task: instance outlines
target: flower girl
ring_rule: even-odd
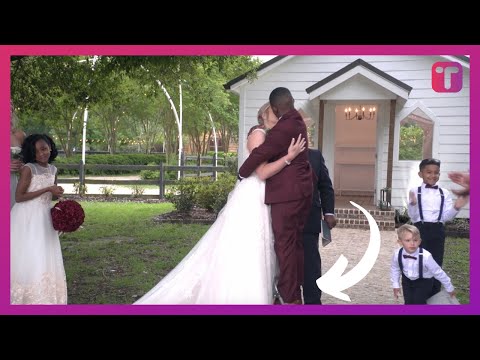
[[[57,186],[56,167],[50,164],[56,157],[58,153],[54,141],[46,134],[34,134],[27,137],[22,145],[21,155],[25,164],[20,171],[20,177],[16,189],[15,198],[16,202],[11,211],[10,237],[11,245],[10,259],[11,275],[10,290],[11,304],[67,304],[66,278],[58,232],[52,227],[51,208],[51,199],[63,195],[63,187]]]

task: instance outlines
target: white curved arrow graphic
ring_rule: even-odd
[[[317,286],[324,292],[345,301],[351,301],[349,296],[341,292],[342,291],[356,284],[366,276],[372,268],[375,263],[379,253],[380,247],[380,232],[377,224],[369,212],[354,202],[350,201],[350,203],[362,211],[368,220],[370,229],[370,242],[364,255],[357,265],[348,272],[342,276],[348,264],[348,261],[342,253],[337,261],[326,273],[316,280]]]

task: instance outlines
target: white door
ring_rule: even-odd
[[[335,193],[338,195],[360,195],[373,196],[375,189],[376,153],[376,146],[377,112],[371,116],[369,109],[378,108],[375,104],[365,103],[354,103],[352,104],[335,106],[335,131],[334,154],[334,181]],[[345,108],[351,108],[349,116],[345,111]],[[358,108],[358,116],[355,118],[355,108]]]

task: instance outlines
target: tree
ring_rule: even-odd
[[[212,131],[209,114],[211,114],[215,127],[219,129],[224,145],[224,151],[228,151],[230,139],[238,132],[238,97],[225,91],[223,85],[230,79],[254,69],[260,63],[247,56],[234,56],[219,59],[214,57],[205,59],[203,63],[190,73],[190,77],[186,82],[185,91],[190,99],[185,107],[186,114],[185,129],[198,155],[203,154],[207,151]]]
[[[407,123],[400,127],[400,137],[399,156],[399,160],[421,160],[423,157],[423,129],[416,125],[411,123]]]
[[[56,134],[60,147],[64,150],[66,155],[69,156],[78,139],[82,123],[81,118],[88,97],[95,99],[97,93],[89,87],[89,81],[92,77],[91,67],[88,61],[76,56],[26,56],[12,61],[11,66],[12,77],[11,94],[16,110],[20,118],[24,115],[31,114],[36,114],[43,117],[45,124]]]
[[[162,120],[170,110],[166,105],[164,100],[159,95],[153,96],[148,94],[156,94],[150,90],[154,85],[149,84],[145,85],[140,84],[138,80],[134,79],[130,79],[127,84],[127,90],[129,95],[125,109],[125,115],[130,126],[137,135],[137,140],[144,152],[150,153],[155,144],[164,132]]]
[[[172,117],[165,112],[174,110],[180,103],[179,84],[185,85],[186,99],[191,102],[185,107],[189,109],[189,136],[196,145],[199,153],[205,150],[211,130],[209,112],[224,141],[236,132],[238,114],[237,101],[223,90],[223,84],[232,78],[248,71],[252,74],[259,62],[246,56],[99,56],[92,70],[92,57],[72,56],[19,56],[12,58],[11,66],[12,80],[12,98],[19,117],[29,114],[33,118],[42,118],[43,126],[50,129],[57,136],[60,145],[68,156],[81,137],[82,116],[86,107],[94,110],[107,140],[109,150],[113,153],[116,147],[118,130],[123,118],[123,106],[127,109],[129,102],[136,109],[138,116],[129,109],[128,119],[132,121],[143,119],[137,126],[145,141],[152,142],[163,136],[169,150],[173,149],[173,140]],[[139,85],[146,98],[141,101],[137,92],[128,93],[122,88],[124,75]],[[171,100],[171,104],[158,103],[158,95],[166,96],[159,89],[158,80],[167,89]],[[152,118],[149,106],[155,102],[162,105]],[[136,99],[131,103],[129,99],[131,94],[136,94]],[[152,135],[159,130],[161,135]],[[137,104],[143,104],[144,108],[140,108]],[[181,139],[177,132],[177,142]]]
[[[103,131],[104,137],[107,143],[107,149],[111,155],[116,152],[118,143],[117,136],[121,129],[126,126],[124,124],[126,119],[125,112],[127,111],[128,101],[130,94],[130,90],[128,87],[128,79],[120,72],[113,72],[102,78],[103,82],[102,86],[105,90],[102,96],[92,107],[92,112],[98,119]]]

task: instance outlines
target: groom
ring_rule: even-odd
[[[282,171],[266,180],[265,197],[265,203],[271,205],[272,226],[275,240],[274,247],[279,265],[279,277],[277,286],[282,299],[287,303],[302,304],[301,287],[304,275],[303,230],[312,202],[313,185],[312,180],[312,171],[308,159],[308,140],[306,150],[301,153],[285,167]],[[283,87],[279,87],[270,92],[269,101],[272,109],[279,120],[275,127],[270,129],[264,143],[254,149],[239,170],[239,179],[247,177],[262,163],[268,161],[274,161],[286,155],[292,139],[296,139],[300,133],[304,139],[308,139],[306,126],[300,114],[294,107],[294,100],[289,90]]]

